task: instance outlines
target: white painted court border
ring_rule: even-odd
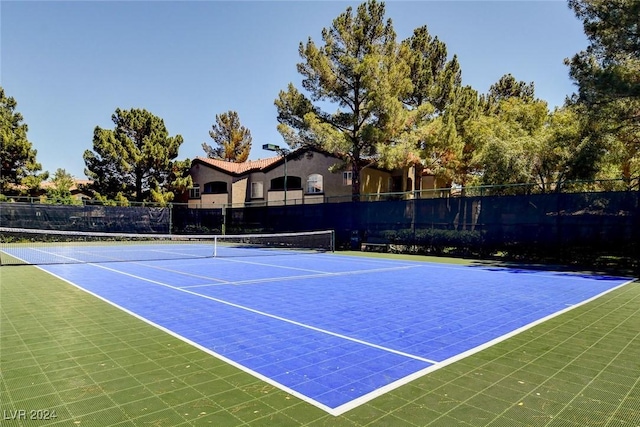
[[[544,322],[590,302],[634,281],[634,279],[629,279],[598,294],[527,324],[510,332],[454,356],[441,361],[432,360],[421,356],[397,351],[380,345],[337,333],[249,307],[205,295],[195,291],[187,286],[181,287],[120,271],[112,267],[99,264],[89,264],[93,267],[107,270],[155,285],[220,303],[230,305],[242,310],[292,324],[299,327],[309,329],[345,340],[349,340],[385,351],[399,353],[404,356],[434,364],[424,369],[415,372],[337,407],[329,407],[270,378],[216,352],[165,327],[142,316],[135,312],[115,303],[100,295],[87,289],[62,275],[52,272],[48,267],[40,267],[60,279],[167,333],[228,363],[304,401],[321,409],[334,416],[338,416],[414,380],[508,339]],[[307,277],[317,277],[326,274],[328,278],[340,276],[339,273],[316,270],[312,273],[295,279],[303,279]],[[430,266],[446,269],[469,269],[469,267],[441,264]],[[509,269],[489,270],[479,269],[475,272],[508,273]],[[397,264],[387,265],[390,271],[401,271]],[[374,274],[388,268],[378,267],[371,270]],[[220,285],[221,281],[214,281],[210,285]],[[268,283],[268,280],[260,280],[254,283]],[[379,260],[377,264],[386,264],[386,260]],[[580,275],[575,275],[576,280],[585,277]],[[244,281],[239,281],[234,285],[242,285]],[[546,274],[536,271],[531,274]],[[167,268],[164,262],[161,268]],[[353,274],[345,271],[344,275]],[[272,280],[288,280],[280,278]],[[364,274],[362,271],[354,274]],[[550,272],[550,278],[555,274]],[[248,260],[248,264],[254,263]]]

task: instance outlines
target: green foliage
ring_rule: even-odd
[[[100,205],[105,206],[130,206],[129,200],[124,196],[122,192],[118,192],[114,197],[110,198],[99,193],[95,192],[93,196],[95,201],[99,202]]]
[[[449,60],[445,44],[429,34],[426,26],[417,28],[412,35],[401,43],[396,43],[391,21],[384,21],[384,4],[372,0],[360,5],[355,14],[351,8],[334,20],[332,27],[322,31],[324,46],[318,46],[310,39],[298,49],[304,62],[298,64],[298,70],[303,77],[303,93],[290,84],[287,91],[282,91],[275,103],[278,110],[279,131],[290,147],[313,146],[333,153],[344,162],[331,170],[351,169],[355,178],[365,163],[391,169],[415,165],[427,169],[446,182],[461,184],[463,189],[470,185],[487,184],[503,185],[536,182],[542,191],[559,190],[565,181],[597,178],[599,169],[606,167],[605,160],[620,162],[621,175],[632,177],[637,167],[637,144],[614,150],[616,144],[605,147],[600,126],[588,121],[584,108],[571,104],[550,113],[545,102],[535,98],[534,83],[519,82],[512,74],[505,74],[483,95],[461,83],[461,71],[456,55]],[[639,136],[627,128],[624,134],[627,142]],[[327,104],[337,105],[337,111],[330,113],[321,109]],[[353,195],[360,194],[359,181],[353,179]]]
[[[436,37],[434,39],[429,33],[427,27],[423,26],[415,30],[412,36],[403,42],[408,48],[408,60],[413,88],[403,101],[408,105],[415,108],[427,103],[432,105],[436,113],[442,113],[452,101],[456,90],[461,84],[461,71],[456,55],[449,61],[446,45]]]
[[[580,121],[575,109],[565,107],[554,111],[548,118],[547,131],[544,139],[538,147],[535,162],[533,166],[533,177],[538,183],[543,192],[548,192],[555,187],[560,188],[560,183],[564,181],[570,173],[571,162],[574,156],[575,151],[580,142]]]
[[[548,116],[547,103],[528,96],[519,96],[516,91],[513,96],[495,96],[492,107],[469,117],[464,123],[465,144],[462,159],[463,163],[458,176],[462,184],[509,184],[530,182],[534,173],[532,166],[536,164],[539,147],[544,138],[545,127]]]
[[[411,91],[398,93],[402,101],[398,108],[392,109],[393,103],[386,104],[387,108],[386,117],[394,119],[383,123],[387,131],[376,146],[379,166],[391,169],[413,165],[426,165],[438,175],[443,175],[442,171],[451,167],[452,152],[461,150],[450,128],[453,123],[449,114],[446,119],[442,117],[451,108],[461,90],[461,70],[456,56],[448,60],[446,45],[436,37],[430,35],[426,26],[415,29],[412,36],[402,42],[402,55],[408,66]]]
[[[229,111],[220,115],[216,115],[216,123],[209,132],[210,136],[218,146],[214,148],[205,143],[201,144],[203,149],[209,158],[219,159],[239,163],[245,162],[248,158],[250,153],[252,137],[250,131],[241,124],[237,112],[233,111]]]
[[[285,140],[293,147],[304,145],[318,147],[335,155],[353,170],[352,191],[356,200],[360,192],[359,174],[364,162],[370,162],[376,153],[376,146],[394,137],[401,137],[408,121],[402,114],[403,107],[400,100],[407,96],[412,87],[405,58],[406,50],[396,43],[396,36],[390,20],[384,21],[385,8],[383,3],[371,0],[358,7],[355,13],[351,7],[333,21],[332,27],[322,30],[323,46],[318,46],[310,38],[306,44],[300,43],[299,53],[303,61],[297,65],[298,72],[303,76],[302,86],[310,96],[310,100],[290,83],[287,91],[281,91],[275,102],[278,112],[279,130]],[[312,103],[334,104],[338,109],[330,113]]]
[[[475,230],[465,230],[443,229],[428,228],[413,230],[409,229],[391,230],[385,230],[380,233],[381,237],[392,244],[392,251],[402,253],[409,253],[429,255],[465,255],[480,254],[483,250],[483,237],[482,232]]]
[[[583,23],[585,32],[591,44],[585,50],[564,61],[570,68],[570,75],[577,83],[579,90],[576,101],[585,106],[591,124],[592,138],[599,143],[606,172],[617,171],[625,180],[629,189],[640,188],[640,35],[638,23],[640,19],[640,2],[633,0],[600,1],[596,0],[569,0],[569,5]]]
[[[63,169],[58,168],[56,171],[52,180],[53,186],[47,190],[46,199],[46,203],[57,204],[63,204],[68,205],[77,204],[81,204],[81,201],[72,197],[71,190],[74,184],[73,177]]]
[[[457,182],[464,187],[471,183],[480,167],[478,163],[476,153],[479,149],[477,139],[470,124],[479,118],[482,112],[481,99],[477,91],[468,86],[456,88],[451,102],[442,115],[433,120],[439,125],[438,131],[425,141],[422,157],[425,165],[440,178],[447,182]]]
[[[640,61],[640,31],[638,25],[640,18],[640,3],[635,0],[616,0],[607,2],[598,0],[569,0],[569,5],[583,22],[585,32],[590,42],[588,48],[567,61],[572,75],[578,84],[580,99],[592,107],[624,99],[637,101],[640,96],[640,80],[638,76]],[[637,112],[627,119],[638,122]]]
[[[117,110],[111,117],[116,127],[112,130],[95,127],[93,141],[93,151],[85,150],[84,157],[86,167],[85,174],[93,180],[92,189],[103,197],[110,199],[122,198],[138,202],[162,200],[171,200],[179,189],[174,186],[177,180],[182,188],[183,186],[182,166],[176,169],[176,165],[184,165],[175,161],[179,148],[183,141],[180,135],[170,137],[162,119],[143,109]]]
[[[507,74],[498,79],[500,80],[490,87],[489,92],[484,98],[485,108],[490,111],[498,109],[502,101],[513,98],[517,98],[528,103],[534,101],[534,82],[528,83],[528,84],[522,81],[518,81],[512,74]]]
[[[23,121],[23,117],[19,112],[15,111],[17,103],[13,97],[7,97],[3,88],[0,88],[0,192],[17,194],[25,191],[21,187],[26,188],[27,193],[34,193],[39,187],[41,182],[47,179],[48,173],[46,172],[39,174],[42,169],[41,164],[37,163],[36,158],[37,152],[27,138],[28,127]]]

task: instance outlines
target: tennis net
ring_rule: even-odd
[[[95,263],[126,261],[141,261],[272,255],[333,251],[335,243],[333,230],[295,233],[226,235],[186,235],[79,232],[0,227],[0,265],[29,265]]]

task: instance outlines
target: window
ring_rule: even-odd
[[[346,171],[344,172],[343,173],[343,185],[348,186],[352,185],[352,172],[350,171]]]
[[[396,176],[390,178],[390,184],[391,186],[390,191],[393,192],[402,192],[403,190],[403,180],[402,176]]]
[[[211,182],[204,184],[204,189],[203,193],[208,194],[223,194],[227,193],[227,184],[226,182],[218,181],[214,181],[216,182]]]
[[[302,189],[301,181],[301,177],[291,176],[287,176],[287,190],[298,189]],[[276,178],[271,180],[271,185],[270,189],[273,191],[284,191],[285,189],[284,180],[284,176]]]
[[[263,183],[261,182],[252,182],[251,185],[251,197],[252,199],[259,198],[263,198]]]
[[[189,190],[189,198],[192,199],[199,199],[200,197],[200,188],[199,184],[194,184]]]
[[[308,194],[321,193],[323,192],[323,179],[322,175],[318,174],[313,174],[308,177],[307,182],[307,187],[306,191]]]

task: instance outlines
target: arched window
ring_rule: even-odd
[[[287,190],[301,189],[302,187],[301,182],[301,178],[296,176],[287,176]],[[280,176],[271,180],[271,185],[270,189],[273,191],[282,191],[285,189],[284,180],[285,182],[284,176]]]
[[[306,193],[311,194],[323,193],[323,176],[319,174],[312,174],[307,178],[307,182]]]
[[[226,182],[218,181],[213,181],[215,182],[211,182],[204,184],[203,194],[223,194],[227,193],[227,184]]]

